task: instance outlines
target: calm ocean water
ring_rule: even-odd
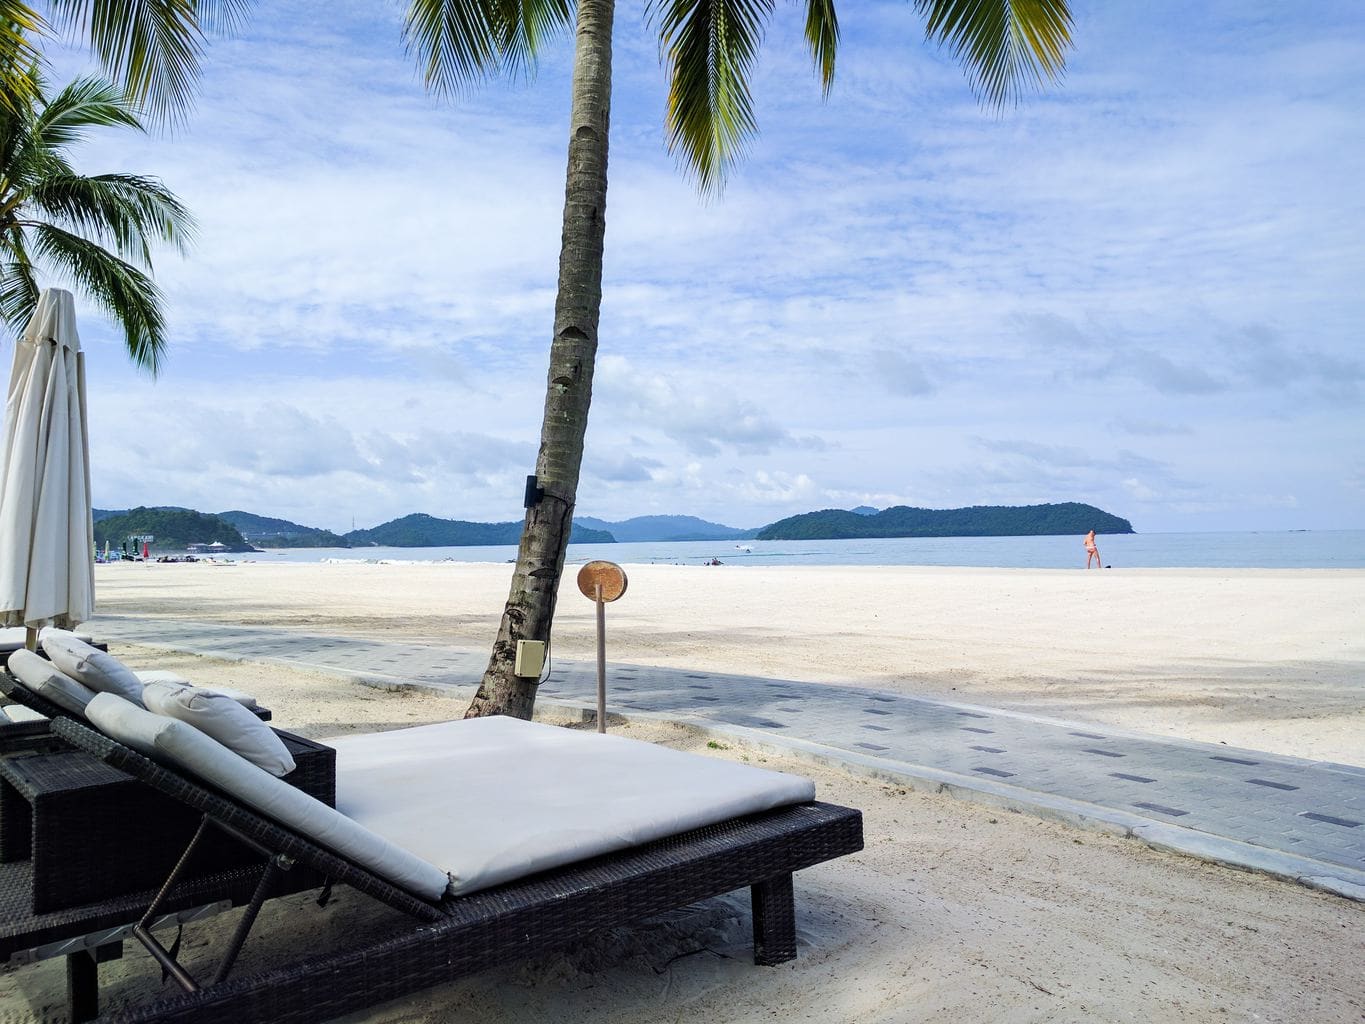
[[[656,563],[700,564],[717,558],[727,565],[913,565],[1024,568],[1082,568],[1086,556],[1079,536],[960,538],[915,538],[815,541],[716,541],[571,545],[568,557],[573,564],[599,558],[627,564]],[[1115,568],[1365,568],[1365,530],[1335,531],[1134,534],[1097,537],[1104,563]],[[258,561],[313,562],[336,560],[418,562],[506,562],[516,557],[514,546],[332,549],[292,549],[245,556]]]

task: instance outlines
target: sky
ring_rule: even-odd
[[[665,78],[640,4],[617,6],[603,314],[578,513],[609,519],[683,513],[746,528],[817,508],[1088,502],[1131,520],[1138,532],[1365,528],[1365,131],[1365,10],[1357,0],[1074,3],[1074,46],[1064,81],[999,114],[979,104],[960,68],[928,44],[910,3],[846,3],[834,90],[824,102],[801,39],[801,8],[778,4],[752,82],[760,133],[719,199],[704,199],[664,146]],[[156,380],[131,366],[116,330],[77,294],[86,363],[96,506],[179,505],[206,511],[241,509],[344,532],[414,512],[475,521],[520,520],[524,477],[534,471],[551,335],[567,138],[571,39],[552,41],[532,81],[495,81],[448,101],[428,98],[400,41],[400,6],[376,0],[260,3],[242,32],[211,42],[197,108],[174,132],[103,131],[72,155],[78,169],[155,174],[188,204],[201,224],[193,254],[158,253],[155,276],[167,295],[169,358]],[[56,77],[75,75],[81,62],[57,54]]]

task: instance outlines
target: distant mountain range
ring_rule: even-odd
[[[610,522],[592,517],[582,516],[575,518],[575,525],[579,524],[610,533],[617,542],[654,542],[753,539],[757,536],[758,529],[738,529],[684,515],[652,515],[616,522]]]
[[[1134,533],[1128,521],[1086,504],[1062,503],[1027,506],[977,506],[955,509],[928,509],[897,506],[869,514],[853,510],[824,510],[790,517],[764,527],[756,534],[759,540],[834,539],[917,537],[1010,536],[1083,534],[1093,529],[1102,534]]]
[[[349,547],[345,538],[330,531],[300,525],[286,520],[261,516],[243,511],[236,510],[218,513],[218,517],[233,525],[243,536],[259,547],[274,548]]]
[[[898,506],[879,511],[866,505],[850,510],[826,510],[790,517],[759,529],[739,529],[689,516],[653,515],[612,522],[586,516],[575,518],[570,543],[657,542],[744,540],[839,539],[891,537],[1010,536],[1084,533],[1092,528],[1101,534],[1134,533],[1128,521],[1086,504],[1066,503],[1028,506],[988,506],[943,510]],[[176,507],[141,507],[131,510],[94,510],[96,541],[117,548],[131,536],[154,535],[153,550],[178,551],[193,543],[222,543],[232,551],[290,547],[432,547],[518,544],[522,522],[480,523],[411,514],[374,527],[342,534],[238,510],[209,514]]]
[[[519,521],[490,524],[441,519],[423,514],[411,514],[370,529],[353,531],[344,535],[349,546],[434,547],[455,546],[503,545],[518,544],[523,524]],[[615,538],[609,533],[588,528],[574,522],[570,539],[570,543],[611,543]]]

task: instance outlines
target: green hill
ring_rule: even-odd
[[[218,517],[228,522],[236,528],[248,542],[264,548],[350,547],[349,541],[330,531],[301,525],[287,520],[262,516],[239,510],[218,513]]]
[[[97,548],[102,548],[107,540],[112,550],[121,550],[123,542],[134,536],[151,535],[156,538],[149,545],[153,552],[182,552],[192,543],[222,543],[228,552],[249,552],[255,550],[232,525],[218,516],[180,508],[138,508],[106,516],[93,524]]]
[[[621,522],[610,522],[588,516],[576,517],[574,524],[610,533],[618,542],[661,542],[707,540],[753,539],[757,529],[739,529],[707,521],[693,516],[679,515],[653,515],[636,517]]]
[[[1018,536],[1084,534],[1091,529],[1101,534],[1129,534],[1134,532],[1128,521],[1087,504],[1062,503],[1027,506],[977,506],[955,509],[928,509],[897,506],[869,515],[847,510],[824,510],[790,517],[768,525],[758,532],[758,540],[849,539],[907,537]]]
[[[424,514],[411,514],[370,529],[352,531],[345,535],[345,540],[352,546],[428,547],[518,545],[522,529],[522,522],[482,523],[442,519]],[[570,539],[570,543],[612,543],[616,539],[609,533],[582,527],[575,523]]]

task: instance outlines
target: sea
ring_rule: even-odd
[[[916,538],[784,541],[734,540],[570,545],[567,559],[572,565],[600,559],[626,564],[710,564],[715,560],[726,566],[942,566],[1069,569],[1085,567],[1085,553],[1079,536]],[[1176,568],[1365,569],[1365,530],[1321,531],[1197,533],[1157,533],[1099,536],[1096,540],[1105,565],[1114,568]],[[286,549],[232,557],[236,561],[433,563],[446,562],[504,563],[515,560],[517,549],[510,545],[414,548]]]

